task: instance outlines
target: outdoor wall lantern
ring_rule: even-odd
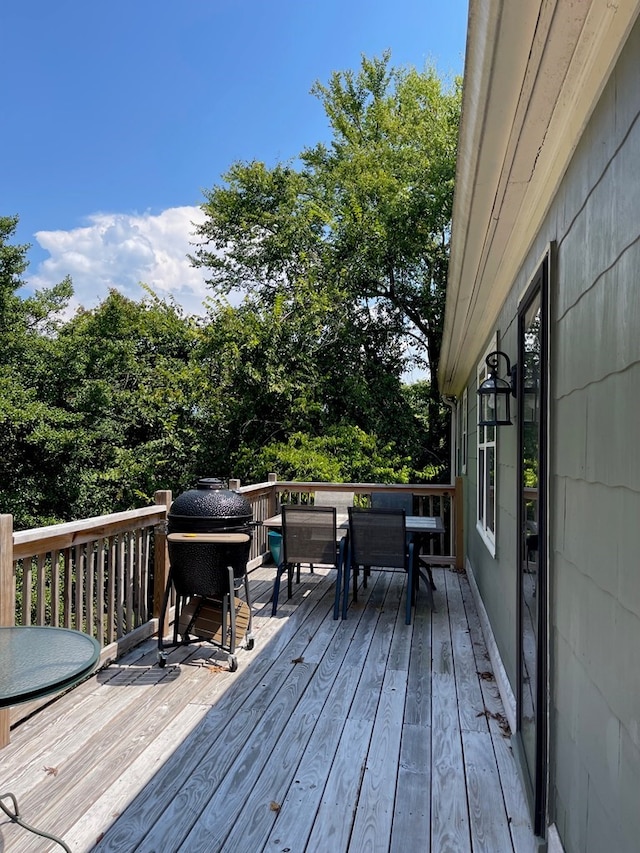
[[[491,426],[512,425],[510,411],[510,398],[516,396],[517,378],[517,366],[511,366],[509,357],[503,351],[493,351],[486,357],[485,362],[489,371],[488,377],[482,382],[477,391],[479,398],[479,426]],[[508,380],[498,377],[498,370],[501,357],[506,363],[506,373]]]

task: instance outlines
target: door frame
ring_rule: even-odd
[[[522,565],[526,557],[524,500],[523,453],[524,395],[522,386],[518,390],[517,490],[518,498],[517,525],[517,654],[516,711],[517,728],[515,739],[531,813],[534,832],[539,837],[546,836],[549,777],[549,625],[548,495],[549,491],[548,471],[549,356],[549,282],[550,250],[545,254],[518,305],[518,364],[524,367],[524,328],[526,313],[534,300],[540,293],[541,323],[541,349],[539,431],[538,509],[537,596],[536,691],[536,721],[535,768],[530,768],[521,733],[523,702],[523,645],[522,641],[523,599]]]

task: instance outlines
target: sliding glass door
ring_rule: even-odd
[[[519,542],[518,625],[518,736],[527,778],[536,834],[543,835],[545,831],[547,776],[547,653],[548,644],[546,487],[547,483],[547,433],[546,429],[548,361],[547,356],[547,259],[538,272],[519,308],[519,357],[518,361],[519,403],[518,429],[519,463]]]

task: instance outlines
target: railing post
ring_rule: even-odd
[[[275,488],[270,491],[268,498],[269,502],[269,506],[268,515],[269,517],[277,514],[278,510],[277,501],[277,497]],[[276,484],[277,480],[277,473],[268,473],[268,482]]]
[[[233,491],[237,491],[240,489],[241,485],[241,481],[238,479],[229,479],[228,484],[228,486],[229,490]]]
[[[0,514],[0,626],[15,626],[15,602],[13,572],[13,516],[9,514]],[[6,746],[10,739],[10,712],[7,708],[0,710],[0,747]]]
[[[154,577],[153,600],[153,616],[159,619],[161,614],[163,599],[169,573],[169,562],[166,535],[166,524],[156,525],[154,535]],[[172,490],[159,490],[154,493],[154,501],[156,505],[165,505],[168,514],[172,501]],[[165,624],[157,626],[161,637],[168,632],[168,619],[165,615]]]
[[[461,570],[464,568],[464,508],[463,477],[456,477],[455,484],[455,495],[454,499],[455,503],[455,562],[456,569]]]

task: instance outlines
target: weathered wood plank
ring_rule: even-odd
[[[391,853],[403,853],[413,850],[429,853],[431,846],[431,727],[424,725],[404,724],[402,731],[402,738],[390,849]]]
[[[362,663],[362,673],[349,714],[350,718],[359,717],[373,721],[375,717],[382,683],[384,679],[392,635],[395,623],[395,614],[384,608],[384,602],[392,576],[388,573],[379,572],[376,579],[374,573],[368,582],[376,581],[367,605],[367,612],[373,613],[377,610],[378,616],[373,637],[368,649],[366,657]]]
[[[477,666],[458,576],[455,572],[445,571],[444,576],[446,582],[448,609],[458,703],[461,727],[470,731],[488,732],[488,725],[484,710],[484,705]]]
[[[155,768],[153,784],[141,790],[130,806],[103,839],[99,847],[99,851],[122,851],[136,848],[170,807],[186,781],[199,768],[205,778],[211,767],[214,772],[218,764],[218,753],[223,752],[227,762],[247,741],[248,737],[259,729],[259,722],[270,696],[263,696],[263,703],[247,708],[243,704],[250,705],[248,698],[232,689],[223,695],[216,708],[213,696],[203,697],[196,704],[207,711],[200,723],[191,731],[175,740],[172,751],[162,766]],[[282,684],[272,670],[272,660],[258,657],[243,678],[244,690],[264,680],[271,685],[271,698],[276,696]],[[191,811],[183,815],[178,813],[178,821],[193,822]],[[224,736],[223,750],[220,745],[221,732]],[[235,713],[231,713],[230,704],[235,706]],[[232,698],[225,702],[226,696]],[[239,679],[233,686],[239,685]]]
[[[414,619],[405,708],[405,724],[431,725],[431,668],[432,648],[431,644],[432,612],[428,607],[416,608]]]
[[[362,779],[350,845],[355,850],[365,850],[388,849],[391,836],[403,717],[406,686],[406,673],[399,670],[388,669],[384,679],[365,768]]]
[[[357,802],[361,780],[365,767],[372,732],[370,722],[361,718],[348,718],[345,724],[308,843],[306,850],[348,851],[353,818]]]
[[[492,730],[491,734],[505,800],[508,820],[515,853],[539,853],[539,847],[534,836],[528,807],[514,758],[509,738]]]
[[[358,679],[358,673],[342,665],[338,669],[334,684],[315,728],[303,753],[293,781],[286,793],[276,820],[267,839],[265,849],[281,850],[285,848],[292,850],[307,850],[307,843],[315,822],[316,814],[327,786],[331,770],[344,728],[348,710]]]
[[[207,774],[202,773],[200,767],[189,779],[174,802],[181,804],[183,799],[188,794],[189,800],[198,799],[200,808],[197,821],[184,840],[178,838],[175,829],[182,812],[180,807],[177,814],[172,810],[172,819],[167,823],[165,816],[156,825],[153,835],[173,849],[193,853],[210,853],[221,848],[242,807],[262,773],[273,750],[279,733],[287,731],[287,722],[308,686],[315,671],[315,667],[302,663],[293,666],[290,662],[281,664],[290,668],[290,674],[275,699],[265,711],[261,721],[264,734],[271,733],[271,737],[267,736],[244,744],[233,760],[227,764],[224,748],[219,751],[215,767]],[[210,795],[213,789],[216,793],[215,800]],[[220,810],[221,802],[225,804],[224,812]],[[185,806],[192,807],[189,801]],[[267,801],[265,808],[270,809]]]
[[[432,688],[432,832],[431,843],[433,851],[455,851],[461,853],[471,850],[470,841],[466,783],[464,772],[461,733],[459,724],[455,680],[453,675],[434,672]]]
[[[491,736],[488,732],[463,731],[464,762],[467,785],[473,853],[513,853],[513,848],[501,785]]]
[[[335,719],[318,727],[318,723],[336,680],[336,669],[343,660],[347,648],[333,646],[333,655],[325,655],[318,664],[310,684],[293,712],[282,726],[282,732],[279,737],[273,735],[269,756],[261,774],[255,778],[242,808],[224,841],[225,849],[250,853],[260,848],[272,830],[279,814],[272,804],[279,808],[286,799],[290,788],[300,784],[299,770],[300,756],[304,753],[310,741],[314,741],[317,750],[328,750],[327,758],[329,766],[338,741],[332,742]]]
[[[155,790],[156,786],[155,774],[158,767],[170,759],[176,748],[176,744],[181,742],[197,727],[208,712],[206,706],[189,703],[161,731],[159,735],[146,747],[145,751],[123,770],[117,779],[87,808],[79,819],[65,834],[65,842],[73,851],[91,851],[104,836],[106,827],[110,826],[114,820],[125,812],[130,803],[134,801],[139,792],[149,785]]]
[[[52,747],[44,742],[41,763],[30,762],[19,775],[12,775],[12,783],[23,813],[35,815],[52,832],[61,836],[82,813],[130,756],[143,752],[149,730],[163,722],[157,715],[149,715],[144,700],[144,695],[149,689],[149,684],[139,677],[139,673],[126,673],[131,683],[123,689],[117,688],[107,707],[108,714],[96,713],[85,718],[83,728],[72,730],[66,729],[63,738]],[[27,837],[21,840],[21,853],[35,853],[42,850],[41,840]],[[130,729],[136,732],[136,738],[122,736]],[[155,676],[159,677],[160,670],[155,667]],[[175,684],[172,688],[177,691],[179,685]],[[104,728],[105,720],[111,725]],[[167,685],[172,686],[169,678]]]
[[[448,613],[448,605],[446,584],[443,569],[433,571],[434,581],[437,587],[436,609],[432,615],[432,665],[434,674],[453,675],[453,653],[451,641],[451,634]]]

